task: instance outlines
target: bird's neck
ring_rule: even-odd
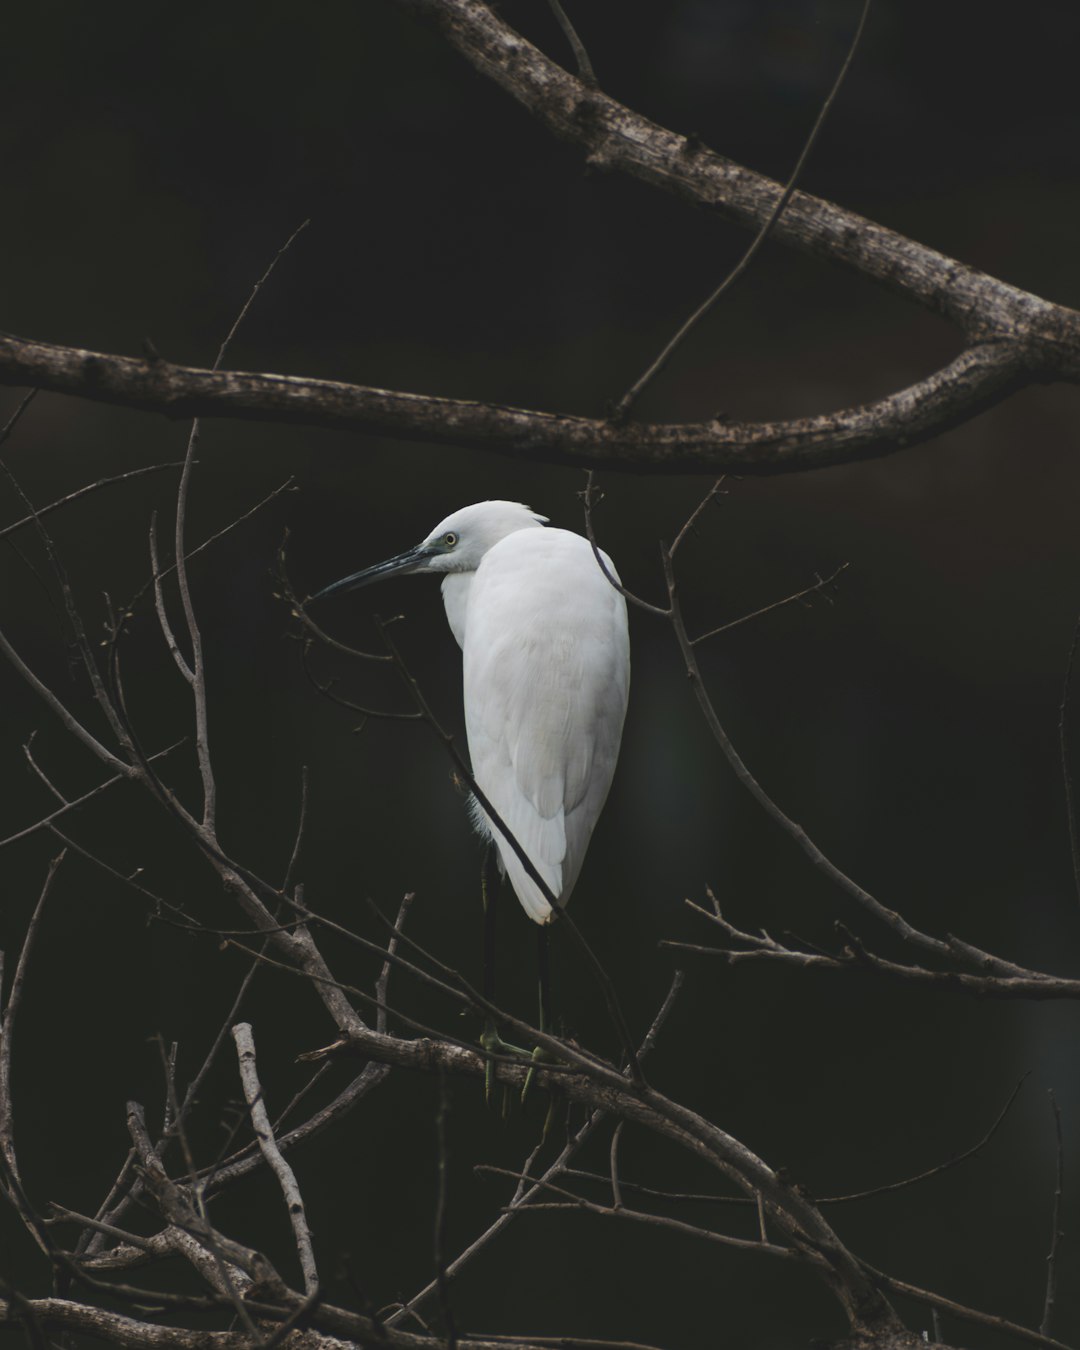
[[[470,590],[475,576],[475,572],[456,572],[445,575],[442,582],[442,593],[447,620],[459,647],[464,648],[466,624],[466,612]]]

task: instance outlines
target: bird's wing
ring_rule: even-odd
[[[586,541],[568,532],[548,530],[513,534],[489,551],[475,577],[469,599],[464,656],[465,715],[473,770],[479,786],[556,896],[567,896],[577,876],[587,843],[611,782],[625,710],[629,673],[624,602],[599,571]],[[517,895],[533,919],[543,922],[551,908],[510,847],[495,830],[493,834]]]

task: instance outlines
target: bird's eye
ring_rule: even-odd
[[[446,546],[451,547],[455,545],[457,541],[457,536],[452,532],[447,532],[443,538],[443,542]]]

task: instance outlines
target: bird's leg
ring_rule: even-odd
[[[538,967],[540,1026],[541,1031],[546,1031],[554,1026],[551,1008],[550,950],[550,927],[545,924],[538,927]]]
[[[481,874],[481,891],[484,916],[484,936],[482,992],[486,1001],[493,1003],[495,998],[495,953],[497,910],[497,896],[499,881],[495,849],[492,845],[485,851]]]
[[[497,909],[500,880],[496,859],[496,852],[493,845],[485,853],[481,876],[481,891],[484,916],[482,991],[485,1002],[494,1004],[496,964],[495,958]],[[487,1013],[481,1034],[481,1047],[490,1055],[494,1053],[528,1055],[525,1051],[504,1041],[498,1033],[494,1018]],[[489,1057],[485,1069],[485,1104],[490,1105],[494,1065]]]
[[[538,974],[539,992],[539,1028],[543,1033],[554,1026],[551,1004],[550,955],[550,928],[548,924],[539,925],[537,933]],[[531,1053],[531,1063],[522,1089],[521,1100],[524,1105],[534,1076],[537,1063],[547,1056],[542,1046],[536,1046]],[[551,1122],[555,1100],[552,1096],[544,1126],[543,1133],[545,1139]]]

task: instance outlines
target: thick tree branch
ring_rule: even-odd
[[[207,370],[173,365],[154,353],[142,360],[0,335],[0,384],[29,386],[180,418],[207,416],[292,423],[482,448],[516,458],[636,471],[778,473],[848,462],[894,452],[958,425],[1028,384],[1057,381],[1080,382],[1080,313],[1016,288],[824,200],[796,191],[770,230],[775,239],[858,272],[955,323],[967,344],[957,359],[923,379],[876,402],[804,418],[772,422],[711,421],[681,424],[629,424],[291,376]],[[783,194],[780,185],[640,116],[558,66],[477,0],[399,0],[431,24],[481,73],[497,82],[553,133],[580,146],[592,166],[619,170],[711,209],[746,227],[759,229],[773,216]]]
[[[617,1085],[610,1074],[555,1073],[546,1067],[535,1067],[537,1085],[564,1093],[569,1099],[634,1122],[692,1152],[750,1194],[760,1192],[773,1220],[814,1271],[818,1272],[844,1308],[854,1328],[870,1333],[902,1329],[891,1306],[867,1277],[859,1261],[844,1246],[815,1206],[741,1143],[700,1116],[650,1088],[624,1080]],[[406,1040],[366,1028],[351,1033],[323,1053],[345,1053],[424,1072],[461,1074],[482,1079],[488,1070],[488,1059],[478,1051],[430,1038]],[[520,1088],[529,1069],[523,1065],[497,1063],[493,1073],[501,1081]]]
[[[400,4],[428,22],[479,72],[495,82],[554,134],[580,147],[593,168],[616,169],[706,207],[747,228],[757,228],[767,220],[783,190],[779,184],[709,150],[695,137],[687,137],[661,127],[569,74],[508,26],[481,0],[399,0]],[[1080,314],[1009,285],[842,208],[806,193],[797,191],[772,230],[772,237],[800,250],[846,266],[956,323],[973,343],[995,338],[1028,343],[1038,350],[1045,369],[1073,379],[1080,368]]]
[[[0,384],[25,385],[179,419],[210,417],[346,429],[395,438],[476,447],[518,459],[643,472],[673,473],[726,471],[764,475],[796,471],[882,456],[928,439],[966,421],[1029,384],[1059,378],[1080,380],[1080,357],[1075,372],[1050,373],[1038,353],[1013,340],[980,341],[929,377],[875,402],[810,417],[769,422],[622,423],[495,404],[419,395],[333,381],[263,373],[209,370],[59,346],[0,334]]]

